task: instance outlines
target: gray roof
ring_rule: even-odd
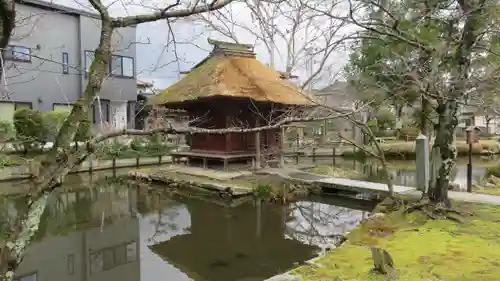
[[[86,11],[72,8],[50,2],[38,0],[15,0],[16,3],[22,4],[39,8],[47,10],[57,11],[63,14],[74,15],[79,15],[94,18],[100,19],[100,15],[96,13],[93,13]]]
[[[348,82],[342,81],[335,81],[334,83],[318,91],[315,91],[314,94],[320,101],[324,102],[327,106],[346,107],[351,107],[352,103],[359,99],[359,94]]]

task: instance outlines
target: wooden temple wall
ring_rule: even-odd
[[[229,107],[226,102],[217,104],[222,107],[214,107],[209,111],[201,108],[194,110],[194,116],[198,116],[199,121],[193,125],[204,128],[217,129],[221,129],[231,127],[253,127],[266,124],[266,118],[275,118],[270,116],[271,109],[265,107],[259,110],[257,115],[255,109],[249,110],[249,105],[239,106],[235,105]],[[206,134],[197,134],[193,135],[191,143],[191,149],[224,153],[246,153],[255,151],[255,132],[250,132],[246,133]],[[260,142],[262,151],[270,149],[277,149],[281,148],[281,130],[278,128],[260,132]]]

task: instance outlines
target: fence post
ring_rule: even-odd
[[[336,149],[334,146],[332,149],[332,160],[334,166],[336,163]]]
[[[296,165],[300,164],[299,163],[299,151],[297,151],[296,154]]]
[[[140,155],[136,156],[136,166],[138,169],[139,165],[140,161],[139,163],[140,156],[138,156]]]
[[[313,146],[312,151],[313,163],[317,162],[316,161],[316,148],[314,147]]]
[[[162,162],[162,156],[161,155],[157,156],[159,157],[159,163],[161,166]]]
[[[112,161],[113,177],[117,176],[116,175],[116,160],[115,156],[113,156]]]
[[[91,157],[90,155],[88,162],[89,160],[89,169],[88,171],[91,175],[93,168],[93,158],[94,158],[92,154]]]
[[[428,139],[424,134],[420,134],[416,140],[416,182],[417,189],[425,193],[428,191],[430,177],[429,176],[430,169],[429,156],[429,148]]]

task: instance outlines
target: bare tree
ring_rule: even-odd
[[[345,46],[345,40],[348,36],[345,29],[347,23],[340,18],[345,11],[339,1],[332,1],[327,4],[327,9],[338,17],[325,19],[322,15],[307,6],[317,6],[316,1],[310,0],[303,2],[296,0],[287,1],[277,5],[257,0],[251,0],[240,4],[246,14],[241,12],[235,17],[234,9],[238,9],[237,5],[226,7],[209,15],[200,14],[196,17],[210,30],[214,31],[220,35],[237,43],[247,43],[254,39],[256,46],[263,45],[269,58],[269,64],[271,68],[279,70],[288,78],[299,73],[304,75],[300,79],[302,88],[311,87],[316,83],[321,82],[326,83],[332,81],[332,71],[336,77],[339,65],[334,56],[339,54]]]
[[[414,1],[410,3],[385,1],[384,3],[369,0],[356,2],[349,1],[350,11],[348,21],[362,29],[362,35],[393,51],[406,49],[405,57],[422,63],[414,64],[409,72],[402,72],[405,82],[415,85],[424,98],[435,101],[435,109],[438,121],[435,127],[436,135],[433,145],[433,153],[435,163],[439,163],[440,168],[431,181],[431,187],[428,195],[431,200],[430,206],[439,213],[448,211],[448,188],[457,153],[454,143],[459,114],[459,109],[470,95],[474,94],[477,89],[485,85],[496,85],[497,79],[490,79],[498,75],[498,64],[488,54],[495,53],[497,42],[498,20],[491,12],[497,8],[497,2],[485,0],[475,1],[454,1],[432,5],[426,1]],[[367,13],[355,13],[359,7],[382,13],[385,17],[374,17]],[[490,64],[480,63],[480,58],[489,57]],[[336,17],[327,11],[323,10],[325,17]]]

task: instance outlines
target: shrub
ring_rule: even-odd
[[[500,165],[495,165],[497,166],[489,167],[487,168],[485,172],[485,178],[487,178],[491,176],[499,177],[500,179]]]
[[[402,136],[406,136],[415,137],[419,135],[420,134],[420,130],[419,128],[411,127],[400,128],[400,133]]]
[[[4,121],[0,121],[0,140],[3,141],[10,140],[15,137],[15,132],[14,125],[11,123],[13,122]]]
[[[44,140],[49,141],[54,141],[59,131],[59,130],[65,121],[69,114],[69,112],[67,111],[61,110],[58,110],[54,111],[50,111],[43,114],[43,124],[45,128],[45,134]]]
[[[25,151],[34,143],[43,143],[46,141],[44,139],[46,135],[46,128],[44,127],[43,116],[40,111],[26,108],[18,109],[14,114],[14,124],[16,131],[17,138],[25,142]]]
[[[163,135],[159,134],[154,134],[156,135],[151,136],[149,141],[147,145],[148,150],[156,151],[160,151],[166,148],[165,142],[165,138]]]
[[[80,124],[77,130],[75,137],[75,141],[79,142],[83,142],[87,141],[91,139],[93,134],[92,133],[92,124],[88,118],[84,118],[86,119],[81,120]]]

